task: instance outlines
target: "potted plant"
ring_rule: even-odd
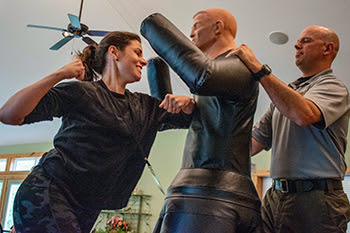
[[[122,219],[124,218],[118,217],[111,217],[106,219],[106,232],[109,233],[128,233],[128,223],[127,223]]]

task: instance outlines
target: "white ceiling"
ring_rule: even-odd
[[[260,61],[269,64],[276,76],[287,84],[297,78],[300,74],[294,63],[294,44],[302,30],[309,25],[317,24],[330,27],[338,33],[341,41],[341,48],[333,67],[336,74],[350,87],[347,68],[350,60],[350,33],[349,29],[350,15],[350,0],[296,0],[292,1],[280,0],[172,0],[85,0],[81,21],[91,29],[98,30],[116,30],[131,31],[139,34],[140,22],[151,13],[160,12],[173,22],[184,34],[189,35],[193,14],[203,9],[210,8],[224,8],[233,13],[238,23],[237,44],[245,43],[251,47]],[[49,74],[69,62],[72,58],[71,51],[84,49],[85,44],[79,39],[75,39],[57,51],[48,50],[52,45],[62,38],[59,31],[27,28],[26,24],[35,24],[62,28],[66,28],[69,22],[67,13],[79,15],[80,0],[62,0],[58,1],[38,0],[0,0],[0,34],[1,38],[0,49],[0,107],[4,104],[7,99],[17,91]],[[59,119],[52,122],[43,122],[25,126],[8,126],[0,123],[0,145],[8,145],[51,141],[60,124]],[[269,33],[277,30],[286,33],[289,37],[288,43],[281,45],[272,44],[268,39]],[[176,75],[172,73],[173,93],[190,95],[189,91]],[[270,102],[262,87],[255,120],[262,115]],[[149,93],[145,69],[141,82],[129,86],[129,90]],[[156,55],[144,39],[143,47],[146,60]],[[96,42],[101,39],[95,36]]]

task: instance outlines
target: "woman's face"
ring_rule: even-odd
[[[129,45],[126,46],[123,51],[119,52],[118,55],[118,59],[117,64],[119,72],[121,76],[126,82],[127,83],[132,83],[140,80],[141,78],[141,71],[143,67],[143,66],[147,65],[147,61],[143,58],[143,53],[141,43],[136,40],[132,40]]]

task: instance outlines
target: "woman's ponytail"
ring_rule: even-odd
[[[83,51],[82,52],[78,51],[76,55],[77,58],[82,60],[83,63],[85,68],[85,72],[84,81],[94,81],[98,79],[97,71],[95,67],[96,53],[96,46],[94,45],[90,45],[86,47],[85,47]]]

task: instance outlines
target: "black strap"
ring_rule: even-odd
[[[148,156],[144,151],[142,146],[137,136],[133,130],[132,131],[131,127],[125,119],[123,114],[122,113],[119,117],[116,113],[115,116],[117,118],[121,118],[132,136],[133,139],[137,145],[139,150],[144,158],[145,163],[149,169],[160,191],[165,195],[165,193],[161,185],[159,180],[156,176],[154,171],[149,161],[148,160]],[[114,98],[111,92],[107,87],[109,95],[113,99]],[[111,100],[112,104],[115,108],[116,110],[118,109],[113,100]],[[128,98],[127,102],[128,108],[129,106],[129,100]]]
[[[333,191],[334,190],[342,190],[343,188],[341,180],[331,179],[313,179],[295,180],[279,179],[275,179],[274,178],[272,187],[274,190],[278,190],[284,193],[291,193],[306,192],[314,190],[323,190],[329,192]]]

